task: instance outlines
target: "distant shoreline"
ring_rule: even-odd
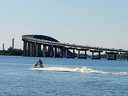
[[[10,49],[8,50],[0,50],[0,56],[19,56],[28,57],[32,57],[30,56],[24,56],[23,51],[24,50],[18,49]],[[117,56],[118,58],[118,60],[128,60],[128,57],[127,59],[125,54],[122,54]],[[102,54],[101,57],[104,58],[106,57],[105,54]],[[89,54],[88,57],[89,58],[91,59],[91,56]],[[58,58],[59,58],[59,57],[55,57]],[[48,58],[47,56],[46,58]],[[61,58],[62,57],[60,57],[60,58]],[[81,59],[82,59],[82,58],[81,57]],[[99,58],[99,60],[100,60],[100,59]]]
[[[0,55],[7,56],[23,56],[23,50],[19,49],[11,49],[11,48],[7,50],[0,50]]]

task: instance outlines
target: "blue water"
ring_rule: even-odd
[[[86,59],[88,60],[80,59],[66,59],[43,58],[45,64],[49,66],[64,67],[81,67],[85,66],[99,71],[108,72],[108,74],[98,73],[89,73],[69,72],[56,72],[31,70],[31,66],[36,62],[37,58],[31,57],[14,57],[0,56],[0,96],[128,96],[128,61],[121,61],[117,60],[117,61],[100,60],[96,60]],[[125,71],[125,74],[120,73]]]

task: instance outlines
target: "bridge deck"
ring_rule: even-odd
[[[24,35],[23,37],[22,35],[22,40],[30,42],[44,44],[48,45],[57,46],[69,48],[81,49],[81,50],[85,49],[86,51],[86,49],[93,50],[106,51],[110,51],[123,52],[127,52],[128,54],[128,50],[118,49],[111,48],[113,49],[109,48],[105,48],[97,47],[86,46],[73,44],[65,43],[56,42],[45,40],[34,38],[33,37],[28,35]]]

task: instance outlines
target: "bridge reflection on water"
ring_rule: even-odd
[[[125,59],[126,57],[128,60],[128,50],[118,49],[112,49],[106,48],[94,47],[79,45],[66,43],[62,43],[55,39],[54,38],[42,35],[24,35],[22,36],[23,44],[24,56],[42,57],[53,57],[70,58],[84,58],[86,59],[88,57],[87,52],[91,52],[92,56],[91,55],[92,59],[99,59],[103,56],[106,56],[104,57],[111,60],[115,60],[120,56],[121,56],[122,53]],[[105,54],[103,55],[101,57],[101,54]]]

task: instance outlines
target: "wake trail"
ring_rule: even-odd
[[[116,75],[123,76],[128,76],[128,72],[108,72],[92,69],[94,68],[89,68],[84,66],[82,67],[51,67],[37,68],[31,68],[31,70],[36,70],[43,71],[47,71],[60,72],[76,72],[90,74],[88,73],[102,74]]]

